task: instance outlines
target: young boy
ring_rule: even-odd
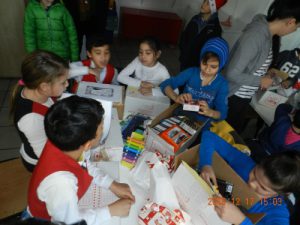
[[[217,10],[225,4],[227,0],[204,0],[200,8],[200,13],[192,17],[182,34],[179,45],[180,49],[180,55],[179,59],[180,63],[180,72],[190,67],[198,67],[200,59],[199,58],[199,52],[201,52],[202,47],[207,40],[216,37],[221,37],[222,29],[219,22]]]
[[[109,62],[111,56],[110,49],[109,41],[105,38],[100,36],[92,36],[88,38],[86,46],[87,50],[87,55],[89,59],[77,62],[70,63],[70,78],[76,77],[73,85],[70,92],[76,92],[80,81],[95,82],[107,84],[118,84],[117,79],[118,72]]]
[[[53,105],[48,111],[45,117],[45,129],[48,139],[38,163],[32,175],[29,186],[28,197],[28,212],[30,216],[46,220],[58,221],[70,224],[83,220],[89,225],[101,224],[113,216],[128,216],[131,204],[136,200],[128,185],[114,181],[107,175],[103,173],[100,169],[93,166],[88,159],[83,159],[83,165],[87,168],[82,168],[78,162],[84,156],[86,151],[98,144],[102,134],[103,126],[103,117],[104,111],[100,103],[92,99],[88,99],[76,96],[72,96],[59,101]],[[121,199],[103,208],[89,209],[79,209],[78,204],[79,199],[83,196],[92,182],[104,188],[108,188]]]

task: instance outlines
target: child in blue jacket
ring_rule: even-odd
[[[222,120],[226,118],[227,114],[227,106],[228,84],[225,78],[219,73],[226,63],[228,56],[229,50],[227,42],[221,38],[213,38],[206,42],[201,51],[200,58],[199,67],[193,67],[183,71],[176,76],[168,79],[161,83],[160,87],[163,93],[176,103],[182,104],[187,103],[193,100],[197,102],[200,108],[199,112],[191,112],[190,116],[199,121],[206,121],[207,119]],[[184,86],[184,90],[183,93],[178,95],[174,90],[180,86]],[[208,129],[209,125],[206,126]]]
[[[289,212],[286,204],[283,198],[284,195],[300,190],[300,153],[295,151],[290,151],[272,155],[266,158],[261,163],[257,164],[248,156],[232,146],[223,139],[210,131],[205,131],[202,136],[201,145],[201,151],[199,151],[199,161],[198,168],[202,177],[209,183],[217,184],[215,174],[212,167],[211,168],[213,152],[217,151],[221,156],[250,187],[261,197],[260,201],[254,204],[251,208],[246,211],[249,213],[265,213],[264,217],[256,225],[289,225]],[[214,207],[221,219],[232,224],[248,225],[253,224],[249,218],[236,206],[227,200],[224,204]]]

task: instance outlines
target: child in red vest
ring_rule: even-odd
[[[117,79],[117,75],[118,75],[117,71],[109,62],[111,55],[110,50],[110,46],[108,40],[100,36],[91,36],[87,41],[87,55],[89,59],[77,62],[70,63],[70,78],[76,77],[73,85],[70,90],[74,93],[77,91],[78,85],[80,81],[95,82],[107,84],[118,84]]]
[[[63,222],[66,224],[72,224],[82,220],[86,221],[87,225],[96,225],[100,224],[114,216],[127,216],[131,206],[135,199],[128,185],[123,183],[119,183],[115,181],[101,170],[90,163],[89,159],[84,159],[83,164],[86,168],[80,167],[79,160],[85,156],[85,152],[98,144],[102,135],[103,127],[103,117],[104,111],[100,103],[95,100],[79,97],[75,95],[59,101],[50,108],[45,116],[45,129],[48,139],[42,154],[35,168],[30,181],[28,195],[28,206],[27,211],[29,216],[40,219]],[[88,189],[92,183],[105,188],[109,189],[120,198],[120,199],[106,207],[90,209],[79,209],[78,202]]]

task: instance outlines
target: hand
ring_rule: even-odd
[[[178,95],[174,101],[177,103],[181,104],[185,104],[184,103],[192,101],[192,97],[191,94],[187,93],[182,94]]]
[[[99,77],[99,75],[101,71],[100,69],[93,68],[89,68],[89,74],[92,74],[96,76],[97,77]]]
[[[129,215],[130,210],[132,203],[132,201],[128,199],[120,199],[114,202],[109,205],[108,206],[111,216],[117,216],[124,217]]]
[[[291,84],[290,80],[286,79],[288,80],[285,80],[281,82],[281,86],[285,89],[288,89],[291,85]]]
[[[154,88],[154,85],[151,83],[146,81],[142,81],[140,85],[140,88]]]
[[[128,184],[116,182],[117,181],[113,181],[113,182],[110,187],[110,190],[116,195],[120,198],[123,198],[131,200],[133,202],[135,202],[135,197],[132,193],[130,188]]]
[[[205,165],[207,166],[203,166],[201,170],[200,175],[210,186],[214,185],[217,186],[216,176],[212,167],[213,166]]]
[[[241,224],[244,220],[246,217],[240,210],[239,208],[232,203],[226,200],[225,203],[226,204],[216,204],[215,206],[215,210],[220,218],[224,221],[229,223],[232,224]]]
[[[263,76],[261,79],[261,83],[260,85],[261,89],[265,90],[266,89],[267,89],[272,85],[273,81],[271,77],[267,75]]]
[[[148,96],[152,96],[152,88],[144,88],[140,87],[139,90],[139,92],[143,95]]]
[[[198,113],[202,115],[209,116],[207,117],[212,117],[213,113],[213,110],[210,109],[206,101],[202,100],[200,101],[198,102],[200,103],[198,103],[200,107],[200,111]]]

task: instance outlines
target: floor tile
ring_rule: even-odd
[[[12,117],[9,116],[9,108],[1,108],[0,111],[0,127],[7,126],[5,127],[9,126],[13,126],[13,121]]]
[[[0,150],[0,162],[3,161],[19,157],[20,155],[19,150],[21,149],[19,148],[12,148],[14,149]]]
[[[15,127],[11,126],[9,127],[0,127],[0,150],[11,149],[15,148],[19,148],[21,144],[21,142],[19,136]]]
[[[8,90],[9,85],[10,83],[10,79],[5,79],[1,78],[0,81],[0,91],[4,91]]]

